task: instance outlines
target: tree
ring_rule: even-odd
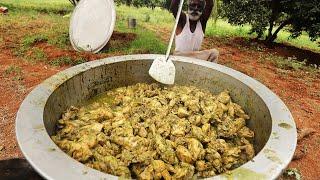
[[[273,42],[277,38],[277,34],[284,28],[287,28],[291,35],[292,38],[296,38],[302,34],[302,32],[306,32],[309,36],[310,40],[314,41],[320,37],[320,0],[223,0],[222,8],[223,10],[223,16],[226,17],[231,24],[239,25],[250,24],[252,27],[250,33],[257,33],[257,38],[261,38],[267,30],[267,34],[265,41],[269,43]]]

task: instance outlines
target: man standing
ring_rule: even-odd
[[[209,61],[213,62],[217,62],[219,54],[218,50],[214,49],[200,51],[201,46],[204,38],[205,29],[206,29],[207,22],[211,14],[213,6],[213,0],[188,0],[188,10],[187,14],[182,12],[179,21],[178,26],[176,31],[175,46],[175,51],[174,55],[187,56]],[[172,0],[170,9],[176,19],[177,12],[180,0]]]

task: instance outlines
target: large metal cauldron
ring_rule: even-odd
[[[149,77],[148,70],[152,62],[158,55],[132,55],[109,58],[79,65],[59,73],[47,80],[32,91],[24,101],[18,112],[16,122],[16,134],[19,145],[24,155],[37,172],[47,179],[57,180],[68,179],[116,179],[117,177],[103,173],[85,166],[70,157],[57,147],[50,138],[54,131],[56,122],[70,105],[76,105],[89,98],[107,90],[122,86],[132,85],[140,82],[153,83],[153,79]],[[213,177],[212,179],[275,179],[284,170],[291,160],[295,150],[297,137],[295,124],[292,116],[285,104],[272,92],[265,86],[253,79],[241,73],[221,65],[184,57],[174,57],[177,71],[176,84],[183,85],[194,85],[201,88],[206,88],[215,93],[228,89],[234,101],[242,106],[251,117],[249,127],[255,131],[255,149],[257,153],[253,160],[234,170],[229,173]]]

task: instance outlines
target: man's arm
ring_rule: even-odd
[[[174,15],[175,19],[179,8],[180,0],[172,0],[171,2],[170,9],[171,13]]]
[[[176,18],[178,11],[180,2],[180,0],[172,0],[171,3],[170,10],[174,17]],[[182,13],[181,11],[181,13],[178,26],[183,27],[185,25],[186,21],[186,16],[183,11]]]
[[[204,26],[203,28],[205,29],[206,25],[207,22],[210,17],[213,7],[214,3],[214,0],[204,0],[206,1],[206,5],[203,13],[201,17],[201,22],[203,27]]]

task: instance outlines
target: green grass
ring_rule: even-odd
[[[60,57],[59,57],[49,62],[50,65],[55,66],[59,66],[72,65],[72,66],[80,64],[87,62],[85,59],[80,57],[74,60],[70,57],[64,56]]]
[[[72,59],[71,57],[67,57],[64,56],[57,58],[49,62],[50,65],[57,66],[68,65],[72,64]]]
[[[174,23],[174,19],[172,15],[166,10],[159,8],[155,8],[155,11],[148,8],[137,8],[125,6],[117,6],[117,14],[121,15],[124,21],[129,17],[133,17],[137,19],[139,23],[146,23],[154,25],[160,25],[170,30]],[[250,25],[240,26],[235,26],[230,24],[225,20],[220,19],[214,24],[213,20],[209,20],[206,30],[206,36],[229,37],[238,37],[253,38],[255,35],[249,35],[250,29]],[[295,39],[290,38],[290,33],[286,31],[282,30],[278,35],[276,42],[283,43],[287,43],[294,46],[301,48],[307,48],[315,51],[320,52],[320,46],[315,42],[310,41],[308,37],[305,33],[301,36]],[[317,41],[320,42],[320,40]]]
[[[48,41],[48,37],[46,35],[40,34],[34,34],[36,35],[28,36],[27,36],[23,39],[22,44],[24,46],[29,47],[33,45],[38,42],[46,42]]]
[[[111,47],[106,51],[104,52],[116,52],[120,51],[125,53],[126,54],[137,54],[150,53],[154,53],[158,54],[161,53],[165,53],[166,49],[166,44],[160,41],[159,40],[153,32],[146,30],[141,26],[139,26],[135,29],[128,29],[125,21],[118,21],[116,25],[116,31],[122,32],[135,33],[137,36],[135,40],[134,40],[130,43],[123,46],[116,46],[115,48]]]
[[[66,14],[72,11],[73,7],[69,1],[67,0],[1,0],[0,4],[9,8],[9,12],[14,11],[35,11],[43,13],[51,13],[62,14]]]
[[[26,55],[25,59],[26,58],[29,61],[34,63],[39,62],[46,62],[47,58],[47,56],[43,50],[39,48],[35,47],[34,47],[29,50],[31,51],[30,54]]]

